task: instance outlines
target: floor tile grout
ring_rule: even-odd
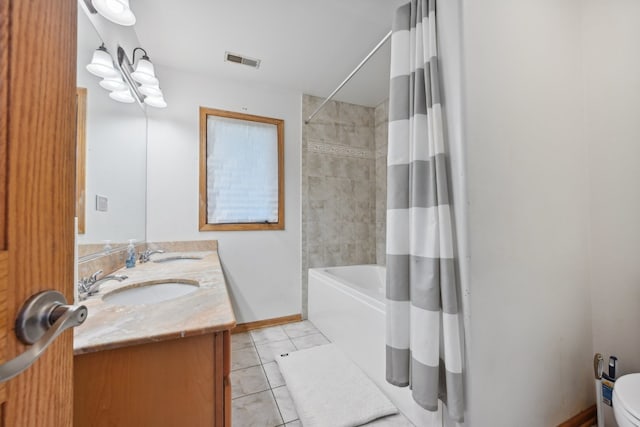
[[[252,365],[246,366],[239,368],[230,370],[232,371],[230,372],[235,372],[246,369],[259,366],[262,364],[255,364],[257,365]]]
[[[266,392],[264,391],[269,391],[276,405],[280,418],[283,422],[275,427],[284,426],[289,423],[292,423],[299,420],[299,418],[285,422],[280,406],[273,391],[275,388],[286,387],[286,383],[274,388],[264,367],[265,363],[263,362],[257,349],[257,346],[263,344],[268,344],[276,342],[289,341],[297,351],[298,349],[292,338],[285,332],[287,339],[272,341],[266,341],[257,345],[252,335],[249,330],[248,334],[251,341],[251,345],[258,355],[259,360],[259,364],[236,369],[236,371],[253,367],[260,366],[265,377],[268,387],[268,389],[246,394],[232,399],[233,400],[256,394]],[[312,332],[312,333],[296,337],[297,338],[314,334],[319,332]],[[266,363],[276,363],[276,367],[278,363],[274,360]],[[238,350],[243,350],[252,347],[248,346]]]
[[[277,410],[278,408],[278,412],[280,415],[280,417],[284,424],[284,417],[282,414],[282,410],[281,410],[277,400],[274,393],[273,392],[273,388],[270,388],[270,391],[273,398],[276,404]]]
[[[237,396],[231,399],[234,400],[235,400],[249,396],[251,396],[257,394],[266,392],[271,390],[271,388],[267,388],[267,389],[262,390],[245,394],[241,396]]]

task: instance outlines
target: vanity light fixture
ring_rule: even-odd
[[[135,54],[137,50],[141,50],[144,53],[142,57],[138,62],[135,68],[135,71],[131,74],[134,80],[144,85],[158,85],[158,80],[155,75],[154,67],[149,58],[146,51],[139,47],[134,49],[132,56],[133,61],[135,62]]]
[[[92,3],[95,9],[104,17],[108,20],[117,24],[125,26],[131,26],[135,24],[136,18],[131,9],[129,4],[129,0],[92,0]]]
[[[120,71],[114,67],[113,60],[103,43],[93,54],[91,63],[86,66],[88,71],[97,76],[104,79],[98,83],[100,86],[110,91],[109,97],[119,102],[130,103],[135,102],[135,99],[132,95],[128,86],[123,79]]]
[[[104,44],[103,44],[95,50],[93,54],[91,63],[86,66],[86,69],[91,73],[97,76],[105,78],[110,78],[119,76],[119,72],[115,69],[113,65],[113,61]]]
[[[111,91],[121,91],[129,89],[128,87],[120,75],[119,76],[106,78],[99,82],[99,85],[105,89]]]
[[[155,76],[155,70],[145,50],[139,47],[135,48],[132,56],[135,64],[135,55],[138,50],[143,51],[143,56],[137,63],[135,69],[122,47],[118,46],[117,51],[117,58],[118,68],[114,67],[113,60],[103,43],[93,54],[92,61],[87,67],[88,71],[95,75],[104,78],[98,84],[111,92],[108,96],[116,101],[126,103],[136,102],[158,108],[166,108],[167,104],[160,89],[158,80]]]

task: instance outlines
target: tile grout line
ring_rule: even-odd
[[[283,423],[275,427],[285,426],[287,423],[292,422],[299,420],[299,418],[286,422],[285,423],[284,417],[281,410],[277,400],[273,391],[274,389],[269,378],[266,373],[261,357],[260,359],[260,365],[266,378],[270,390]],[[292,338],[287,333],[283,327],[283,331],[289,340],[296,350],[298,350]],[[274,360],[267,363],[275,363],[279,370],[277,363],[274,358]],[[277,341],[269,341],[265,344],[269,344],[273,342],[279,342]],[[250,337],[256,346],[255,341],[253,341],[253,337],[250,333]],[[278,387],[286,387],[286,382],[285,384]],[[284,339],[279,341],[285,341]],[[256,351],[257,353],[257,346]]]
[[[273,388],[264,368],[264,364],[261,357],[257,350],[257,345],[256,345],[252,334],[250,333],[250,337],[253,343],[260,362],[260,366],[267,382],[271,394],[279,414],[281,421],[282,419],[282,424],[278,424],[277,426],[282,426],[286,424],[279,405],[274,393],[273,392]],[[285,335],[287,335],[285,331]]]
[[[279,405],[274,393],[273,392],[273,388],[270,388],[269,391],[270,391],[276,405],[278,412],[283,423],[283,424],[287,424],[284,421],[284,417],[282,414],[282,412]],[[266,373],[265,374],[266,376]]]
[[[251,368],[254,368],[261,365],[258,364],[256,365],[252,365],[236,369],[235,369],[230,372],[235,372]]]
[[[279,414],[282,421],[282,422],[281,426],[285,424],[284,417],[281,410],[277,400],[273,391],[273,388],[270,381],[268,375],[267,377],[266,371],[264,367],[264,362],[263,364],[262,359],[260,359],[260,365],[267,381],[268,386],[277,408]],[[277,362],[276,365],[277,367]]]
[[[234,398],[231,399],[234,400],[235,400],[250,396],[266,392],[272,390],[269,388],[264,390],[248,393],[241,396],[238,396]]]
[[[244,368],[238,369],[236,371],[252,367],[260,366],[268,387],[268,389],[256,392],[246,394],[242,396],[237,396],[236,398],[232,398],[232,401],[241,398],[261,393],[268,391],[270,392],[279,414],[282,423],[275,426],[277,427],[285,425],[284,418],[274,394],[268,377],[264,368],[264,365],[257,350],[255,342],[252,335],[249,332],[249,336],[251,340],[251,344],[254,350],[258,355],[259,365],[256,365]],[[250,348],[249,346],[245,348]]]

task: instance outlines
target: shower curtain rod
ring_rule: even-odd
[[[356,67],[337,88],[333,91],[313,113],[305,120],[305,124],[309,124],[314,117],[335,95],[365,64],[380,48],[392,35],[392,31],[389,31],[377,45],[373,49]]]

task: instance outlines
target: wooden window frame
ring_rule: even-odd
[[[284,184],[284,120],[280,119],[209,108],[201,106],[199,114],[200,120],[200,164],[199,187],[199,231],[234,231],[267,230],[285,230],[285,214],[284,203],[285,199]],[[207,195],[207,116],[212,116],[264,123],[275,125],[277,129],[278,173],[278,223],[234,223],[212,224],[207,222],[207,208],[208,204]]]

